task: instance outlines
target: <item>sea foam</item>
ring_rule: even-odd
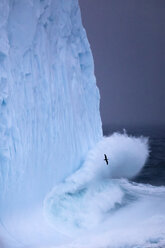
[[[125,193],[116,179],[123,178],[130,178],[136,175],[144,165],[148,155],[148,142],[146,138],[140,138],[130,137],[126,134],[120,134],[116,133],[109,137],[104,137],[88,154],[83,166],[76,172],[62,183],[56,186],[47,196],[44,203],[45,209],[45,214],[48,219],[57,229],[66,234],[73,235],[80,231],[92,230],[101,224],[105,220],[107,215],[111,212],[125,204]],[[104,154],[106,154],[109,160],[109,164],[107,165],[104,160]]]

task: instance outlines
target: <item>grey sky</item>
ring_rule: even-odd
[[[101,96],[101,112],[103,124],[132,125],[165,125],[165,0],[79,0],[82,15],[83,23],[86,29],[93,53],[95,64],[95,72]]]

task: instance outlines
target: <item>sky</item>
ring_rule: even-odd
[[[103,125],[134,126],[165,126],[165,0],[79,0],[83,23],[90,43],[94,58],[95,68],[95,73],[101,97],[101,106],[100,106]]]

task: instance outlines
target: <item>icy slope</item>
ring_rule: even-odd
[[[85,31],[82,24],[77,0],[46,0],[42,1],[36,0],[0,0],[0,7],[0,120],[0,196],[1,216],[5,213],[14,209],[31,207],[41,201],[54,184],[60,181],[80,167],[88,151],[102,136],[101,122],[99,111],[99,93],[95,81],[92,55]]]

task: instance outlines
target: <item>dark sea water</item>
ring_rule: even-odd
[[[157,186],[161,186],[165,185],[165,128],[161,127],[157,128],[142,127],[138,128],[128,127],[129,128],[125,128],[127,133],[130,135],[137,136],[144,136],[149,138],[150,155],[144,167],[140,173],[133,180],[134,182],[149,184]],[[103,126],[104,134],[105,135],[109,135],[114,132],[123,132],[123,128],[118,128],[120,127],[113,128],[109,126]]]

